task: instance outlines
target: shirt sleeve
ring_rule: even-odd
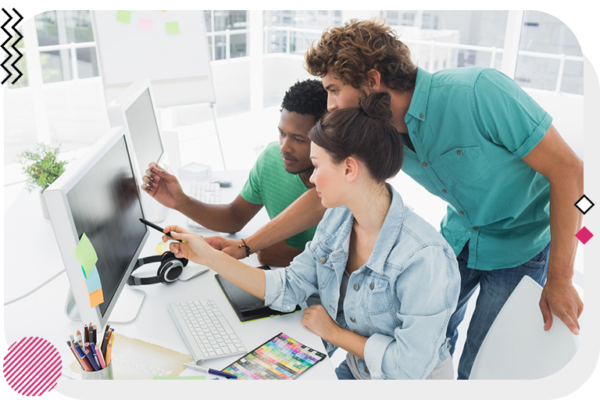
[[[262,197],[260,187],[261,189],[260,181],[263,159],[265,152],[264,150],[257,160],[250,172],[249,177],[241,191],[240,196],[245,200],[253,204],[264,204]]]
[[[474,87],[473,97],[475,112],[475,117],[484,133],[488,135],[491,141],[506,148],[517,157],[524,158],[541,140],[552,124],[552,117],[523,90],[515,81],[499,71],[490,68],[482,71],[479,75]]]
[[[289,267],[278,269],[274,271],[266,271],[265,276],[265,305],[269,306],[270,308],[284,312],[292,311],[296,305],[305,301],[314,293],[318,292],[317,261],[315,256],[311,248],[312,242],[308,242],[305,247],[305,251],[294,258]]]
[[[425,379],[439,362],[440,348],[446,341],[447,324],[456,307],[460,288],[458,266],[451,249],[446,250],[441,246],[429,246],[420,250],[409,259],[409,264],[396,281],[396,292],[401,305],[396,314],[401,324],[394,332],[393,337],[377,333],[369,337],[364,349],[365,361],[372,377],[376,379]]]

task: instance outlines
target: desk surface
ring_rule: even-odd
[[[141,336],[156,340],[174,349],[187,353],[185,345],[167,310],[167,302],[205,298],[213,298],[246,347],[250,351],[278,333],[283,332],[306,345],[325,353],[321,339],[301,324],[302,312],[284,316],[242,323],[238,319],[215,279],[213,270],[187,281],[178,281],[169,285],[161,284],[138,287],[147,294],[135,322],[127,324],[111,324],[115,331],[131,337]],[[37,194],[23,191],[5,218],[5,302],[26,293],[64,268],[50,222],[42,217]],[[82,328],[82,324],[68,319],[63,310],[69,286],[67,275],[62,274],[47,285],[22,300],[5,307],[5,333],[8,344],[27,336],[40,336],[50,341],[61,351],[66,362],[72,363],[65,345],[68,335]],[[228,203],[239,193],[248,175],[248,171],[228,171],[224,172],[214,172],[212,178],[223,178],[231,180],[233,184],[231,188],[221,188],[221,200]],[[336,379],[331,362],[327,358],[298,379]],[[241,231],[227,237],[247,237],[269,219],[264,209]],[[161,234],[152,230],[140,256],[156,255],[156,244],[161,241]],[[178,212],[170,210],[166,218],[160,225],[177,224],[185,227],[187,218]],[[222,368],[240,356],[230,356],[204,362],[207,367]],[[149,276],[156,274],[157,265],[151,264],[136,271],[136,275]],[[259,266],[258,259],[254,255],[244,261],[250,265]],[[35,251],[31,251],[30,243],[38,243]],[[24,252],[29,256],[26,264],[21,256]],[[205,236],[213,233],[197,231]]]

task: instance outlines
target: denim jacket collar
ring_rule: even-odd
[[[404,216],[404,205],[400,195],[395,190],[391,185],[387,185],[391,196],[391,204],[381,229],[377,238],[372,252],[366,264],[367,267],[379,274],[383,274],[386,260],[396,242],[401,229]],[[352,214],[348,212],[348,218],[339,225],[335,232],[330,232],[330,236],[321,244],[329,250],[331,260],[336,262],[338,258],[344,257],[344,267],[348,259],[350,235],[353,227],[354,218]]]

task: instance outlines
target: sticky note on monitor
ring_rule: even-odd
[[[181,33],[180,32],[178,22],[167,22],[166,24],[167,34],[172,35]]]
[[[97,267],[95,265],[90,273],[91,274],[87,274],[86,283],[88,289],[88,293],[91,294],[97,290],[102,288],[101,282]]]
[[[102,289],[99,289],[94,292],[89,294],[90,302],[90,307],[93,308],[104,302],[103,293]]]
[[[131,20],[131,13],[130,11],[118,10],[117,13],[117,22],[119,22],[129,24]]]
[[[98,259],[97,255],[93,246],[91,242],[84,232],[82,236],[76,249],[76,255],[84,270],[86,277],[89,276]]]

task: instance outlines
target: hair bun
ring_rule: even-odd
[[[391,104],[391,95],[387,92],[374,92],[360,99],[360,107],[362,111],[370,117],[373,118],[392,119],[392,113],[390,108]]]

